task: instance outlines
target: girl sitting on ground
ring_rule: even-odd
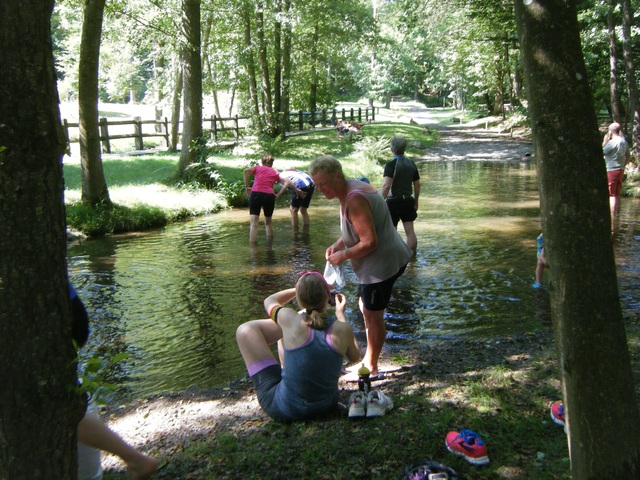
[[[360,361],[360,353],[351,327],[346,321],[344,314],[346,299],[343,294],[336,294],[336,317],[330,317],[325,313],[331,296],[330,287],[319,272],[311,271],[302,273],[295,287],[274,293],[264,300],[264,306],[271,319],[249,321],[239,326],[236,333],[237,343],[255,387],[260,405],[269,416],[278,421],[287,422],[316,417],[335,410],[338,404],[338,381],[341,374],[344,356],[352,363]],[[277,360],[269,347],[277,341],[281,364]],[[295,299],[302,311],[283,306]]]

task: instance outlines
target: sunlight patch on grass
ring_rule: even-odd
[[[144,204],[170,212],[181,212],[186,210],[195,214],[204,214],[217,211],[226,206],[226,201],[221,194],[207,190],[201,190],[175,189],[162,184],[155,183],[147,185],[135,185],[115,187],[109,189],[110,198],[113,203],[127,207],[132,207]],[[67,204],[79,202],[81,198],[81,190],[65,190],[65,200]]]

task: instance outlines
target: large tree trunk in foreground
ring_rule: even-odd
[[[0,479],[75,479],[77,474],[76,449],[76,426],[82,414],[82,405],[72,392],[76,381],[66,274],[65,214],[63,200],[62,158],[65,148],[64,134],[61,127],[54,73],[50,25],[53,0],[4,0],[0,5],[0,61],[2,72],[0,79],[0,208]]]
[[[605,478],[640,479],[640,445],[635,439],[640,428],[640,423],[618,290],[615,262],[611,237],[607,184],[600,137],[580,45],[575,1],[545,0],[515,2],[516,18],[528,91],[529,105],[540,186],[545,253],[550,266],[550,288],[553,325],[558,348],[562,386],[568,424],[572,476],[575,480]]]
[[[110,199],[102,165],[98,105],[99,96],[98,91],[98,74],[101,37],[105,0],[86,0],[84,10],[79,67],[79,85],[78,89],[79,107],[80,148],[82,169],[82,201],[94,205],[101,203],[110,204]]]

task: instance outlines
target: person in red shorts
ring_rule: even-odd
[[[615,216],[619,214],[620,208],[620,196],[624,173],[626,162],[630,159],[629,147],[625,138],[621,133],[621,126],[617,123],[612,123],[609,127],[608,131],[603,140],[603,150],[607,173],[610,203],[611,217],[611,230],[613,235],[615,232]]]

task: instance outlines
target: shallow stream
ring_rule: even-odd
[[[261,301],[275,291],[293,286],[299,271],[324,268],[324,249],[339,236],[337,201],[328,201],[316,193],[310,209],[311,225],[308,231],[292,232],[287,203],[282,197],[274,216],[275,239],[268,243],[261,229],[256,247],[249,247],[249,211],[234,210],[170,226],[162,230],[88,240],[69,247],[68,256],[70,275],[90,313],[92,333],[85,356],[96,354],[107,357],[126,350],[131,355],[121,366],[118,380],[124,389],[117,395],[140,397],[171,391],[216,387],[246,375],[234,338],[237,325],[247,320],[266,317]],[[550,325],[547,293],[532,288],[536,257],[535,240],[540,231],[538,190],[534,162],[454,162],[421,163],[422,189],[419,217],[415,224],[419,242],[417,255],[397,283],[387,315],[388,339],[382,356],[396,354],[406,347],[422,344],[434,345],[452,338],[469,337],[483,338],[501,334],[533,331]],[[615,244],[623,312],[639,312],[640,268],[639,200],[622,199],[622,228]],[[357,308],[356,283],[349,283],[343,290],[348,297],[347,317],[364,346],[363,320]]]

